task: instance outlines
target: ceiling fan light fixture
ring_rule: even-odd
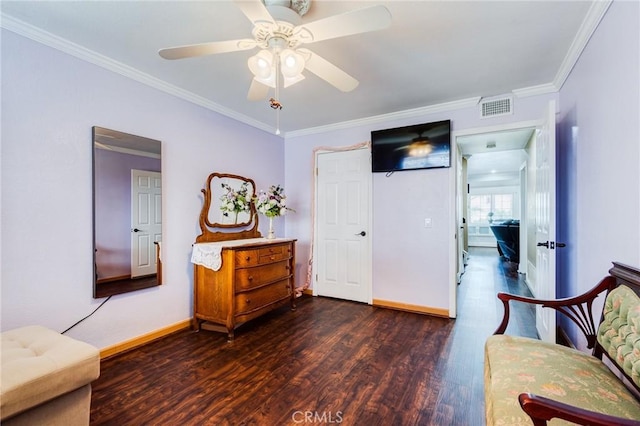
[[[272,53],[267,50],[260,50],[257,54],[253,56],[248,59],[248,66],[250,70],[256,78],[261,79],[268,79],[272,76],[273,72],[273,57]]]
[[[281,67],[281,72],[285,78],[294,78],[300,76],[305,67],[305,63],[304,59],[302,55],[290,49],[285,49],[280,53]]]
[[[287,66],[285,67],[291,68],[295,66],[296,62],[294,58],[292,57],[287,57],[285,65]]]

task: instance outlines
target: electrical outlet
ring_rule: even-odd
[[[432,219],[430,218],[425,218],[424,221],[424,227],[427,228],[431,228],[432,226]]]

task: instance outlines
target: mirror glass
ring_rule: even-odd
[[[255,189],[253,186],[253,182],[229,175],[220,174],[213,177],[210,182],[211,200],[211,207],[208,213],[209,215],[208,220],[211,226],[222,227],[238,227],[250,225],[252,220],[251,211],[251,197],[255,195]]]
[[[154,140],[99,127],[93,127],[93,177],[94,261],[94,299],[156,286],[161,284],[162,196],[161,175],[161,141]]]

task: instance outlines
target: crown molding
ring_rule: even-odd
[[[596,0],[592,4],[575,37],[557,72],[553,82],[513,90],[512,93],[519,98],[559,92],[579,58],[587,44],[589,40],[607,11],[613,0]]]
[[[274,127],[222,106],[198,95],[170,84],[143,72],[33,26],[3,13],[0,13],[0,27],[66,53],[154,88],[269,133],[274,133]],[[512,93],[519,98],[552,93],[556,93],[560,90],[613,0],[596,0],[592,4],[561,65],[553,82],[513,90]],[[428,114],[476,106],[482,97],[474,97],[465,99],[391,113],[287,132],[283,132],[282,138],[296,137],[345,129],[365,125],[371,125],[393,120],[399,120],[418,117]]]
[[[558,92],[561,89],[573,68],[577,62],[585,47],[601,21],[613,0],[595,0],[592,4],[575,37],[554,79],[553,84],[557,89]]]
[[[517,98],[555,93],[559,90],[554,83],[546,83],[544,84],[517,89],[512,90],[512,92]]]
[[[205,98],[171,84],[117,61],[88,49],[77,44],[31,25],[4,13],[0,13],[0,27],[85,61],[139,82],[161,91],[208,109],[261,130],[273,133],[273,127],[220,105]]]
[[[474,107],[480,102],[481,97],[474,97],[465,99],[443,103],[412,109],[358,119],[341,122],[328,125],[286,132],[286,137],[296,137],[345,129],[359,126],[376,124],[394,120],[399,120],[411,118],[421,117],[427,114],[431,114],[441,112]]]

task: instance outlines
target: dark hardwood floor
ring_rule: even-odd
[[[483,372],[483,343],[498,324],[503,311],[495,296],[497,290],[528,294],[513,267],[498,258],[494,249],[471,251],[469,266],[459,287],[458,319],[453,320],[378,308],[362,304],[325,298],[304,297],[298,300],[298,310],[284,308],[246,324],[237,330],[235,342],[227,343],[225,334],[206,331],[183,331],[102,362],[100,378],[93,383],[91,425],[266,425],[325,424],[338,423],[346,425],[484,425]],[[533,312],[515,308],[515,322],[508,332],[530,336]]]

